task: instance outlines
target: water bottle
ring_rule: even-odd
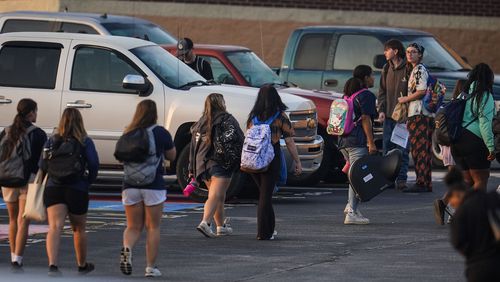
[[[184,188],[183,193],[186,197],[188,197],[198,188],[198,184],[195,179],[196,178],[191,178],[191,179],[187,186]]]

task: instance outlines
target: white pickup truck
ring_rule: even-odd
[[[37,125],[50,133],[57,124],[61,113],[67,107],[80,108],[89,136],[94,139],[101,161],[101,178],[121,173],[121,166],[113,157],[115,143],[134,113],[136,104],[143,99],[153,99],[158,106],[159,124],[165,127],[172,134],[178,153],[178,159],[167,168],[167,173],[176,173],[181,186],[186,183],[186,171],[188,159],[189,128],[202,114],[205,97],[214,91],[224,95],[228,109],[244,128],[248,114],[255,100],[258,89],[247,87],[209,84],[199,75],[156,44],[138,39],[122,37],[62,33],[8,33],[0,36],[0,130],[11,123],[16,111],[16,105],[20,99],[28,97],[37,101],[39,108]],[[322,158],[323,140],[316,132],[317,122],[315,105],[309,100],[289,94],[280,93],[285,104],[289,107],[288,114],[297,133],[295,139],[304,171],[302,178],[310,177],[319,167]],[[234,196],[240,188],[241,173],[234,173],[229,193]],[[206,190],[201,189],[193,194],[193,198],[203,200],[206,196]],[[288,167],[292,166],[290,156],[286,154]]]

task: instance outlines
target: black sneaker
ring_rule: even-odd
[[[123,274],[127,275],[131,275],[132,271],[132,254],[130,249],[125,247],[121,249],[120,264],[120,269]]]
[[[94,264],[90,263],[86,263],[85,266],[81,267],[79,265],[78,269],[78,273],[82,275],[88,274],[88,273],[92,272],[95,268]]]
[[[436,222],[439,225],[444,225],[444,219],[446,207],[446,205],[442,199],[436,199],[434,202],[434,214]]]
[[[50,265],[49,267],[48,274],[50,276],[61,276],[61,272],[59,271],[58,267],[54,265]]]

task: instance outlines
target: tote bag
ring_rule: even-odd
[[[38,221],[45,221],[47,217],[46,210],[43,201],[43,196],[46,184],[47,179],[47,175],[40,170],[36,174],[34,182],[29,184],[28,189],[25,210],[23,217],[31,220]]]
[[[408,115],[408,103],[398,103],[395,108],[391,117],[392,119],[398,123],[404,123],[407,121]]]

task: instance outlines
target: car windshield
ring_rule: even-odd
[[[147,46],[135,48],[130,51],[135,55],[148,67],[154,72],[163,83],[172,88],[178,89],[187,84],[194,82],[206,83],[205,79],[185,64],[172,55],[167,51],[159,46],[156,45],[152,46]]]
[[[402,40],[405,47],[412,43],[416,42],[420,44],[425,48],[423,62],[429,70],[434,71],[449,71],[470,70],[470,66],[458,55],[451,49],[437,41],[434,37],[427,36],[423,37],[422,36],[418,37],[408,37]]]
[[[251,87],[260,87],[265,84],[272,83],[280,83],[280,80],[276,73],[270,68],[254,53],[250,51],[238,51],[234,52],[227,52],[226,55],[230,61],[240,73],[248,83]]]
[[[157,44],[176,44],[177,40],[171,35],[167,32],[162,29],[158,26],[152,23],[103,23],[102,25],[108,30],[111,35],[120,36],[139,38],[153,42]]]

